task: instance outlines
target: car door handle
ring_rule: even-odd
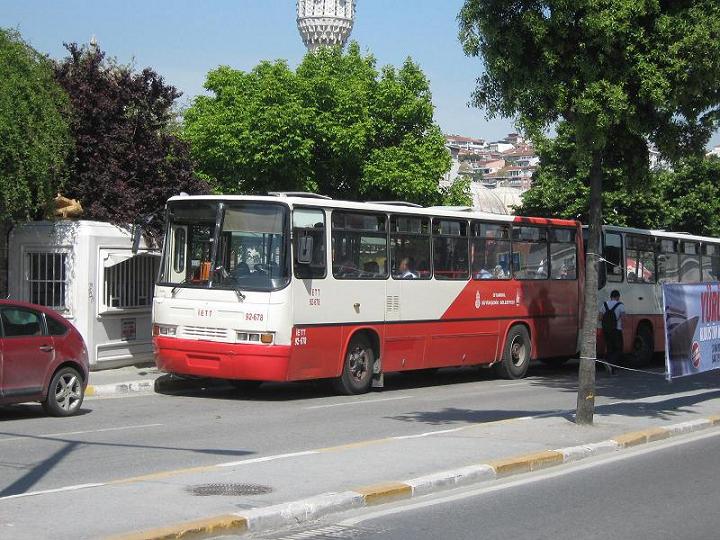
[[[54,351],[54,347],[49,345],[47,345],[39,347],[40,350],[44,352],[50,352]]]

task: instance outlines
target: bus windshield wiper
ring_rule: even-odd
[[[184,280],[174,286],[171,290],[171,295],[174,297],[177,293],[182,287],[184,285],[190,282],[190,278],[186,277]]]

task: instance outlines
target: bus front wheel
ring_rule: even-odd
[[[493,365],[496,374],[505,379],[520,379],[525,377],[529,366],[531,354],[531,344],[529,335],[527,330],[524,326],[518,325],[511,328],[507,337],[503,353],[502,361]]]
[[[367,393],[371,386],[375,361],[375,353],[372,347],[366,338],[362,336],[357,336],[352,338],[347,349],[344,361],[342,374],[339,378],[335,380],[335,389],[340,393],[347,395],[353,395]]]

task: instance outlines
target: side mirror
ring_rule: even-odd
[[[313,237],[308,235],[306,235],[299,238],[297,248],[296,259],[299,264],[309,264],[312,262],[314,242]]]

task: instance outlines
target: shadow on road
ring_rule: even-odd
[[[252,455],[255,451],[241,450],[233,450],[169,446],[129,443],[116,443],[73,440],[62,436],[44,435],[31,435],[8,432],[0,432],[0,444],[3,438],[13,438],[17,437],[39,441],[59,443],[63,445],[51,455],[30,468],[25,474],[6,487],[0,489],[0,498],[24,493],[29,490],[53,469],[61,464],[62,460],[68,456],[77,449],[84,447],[115,447],[137,449],[141,449],[145,451],[174,451],[195,453],[215,456],[238,457]]]

